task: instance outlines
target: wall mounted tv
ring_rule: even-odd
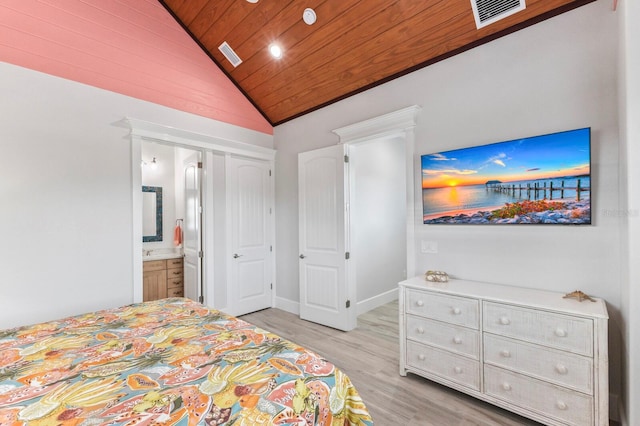
[[[563,224],[586,225],[591,224],[590,127],[431,154],[421,156],[422,178],[423,224]]]

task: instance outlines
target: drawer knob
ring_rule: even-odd
[[[424,361],[426,358],[424,354],[419,354],[418,357],[419,360]]]
[[[560,328],[557,328],[555,331],[555,335],[559,337],[566,337],[567,333],[566,331]]]
[[[558,400],[556,404],[557,408],[561,410],[566,410],[568,407],[566,403],[564,401]]]
[[[508,317],[502,316],[504,317],[500,317],[499,322],[503,325],[509,325],[510,323],[510,321]]]
[[[418,326],[417,331],[419,334],[424,334],[425,331],[423,327],[419,327]]]
[[[510,358],[511,356],[511,354],[509,350],[502,350],[501,352],[500,350],[500,355],[505,358]]]
[[[504,382],[502,386],[503,390],[508,391],[510,391],[512,388],[510,384],[505,382]]]
[[[462,343],[462,339],[459,337],[457,336],[453,338],[453,342],[456,344],[460,344]]]
[[[416,305],[420,307],[424,306],[424,302],[422,300],[418,300],[416,303]]]
[[[463,370],[462,369],[461,367],[457,366],[454,368],[454,372],[457,374],[461,374]]]
[[[568,370],[566,366],[561,364],[559,364],[556,366],[556,370],[559,374],[563,374],[563,375],[568,373]]]
[[[460,308],[456,307],[457,308],[453,308],[452,313],[456,315],[460,315],[462,311],[461,310]]]

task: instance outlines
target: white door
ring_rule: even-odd
[[[183,245],[184,257],[184,293],[185,297],[197,301],[203,302],[202,295],[202,239],[201,178],[202,164],[200,160],[201,153],[197,152],[187,158],[184,162],[184,185],[185,213],[183,233],[184,237]]]
[[[299,198],[299,248],[300,318],[345,331],[356,328],[357,320],[355,306],[350,306],[356,297],[350,285],[348,265],[348,164],[345,158],[347,146],[338,145],[299,154],[298,160]]]
[[[271,255],[271,191],[269,162],[228,156],[227,161],[227,175],[230,234],[229,268],[230,276],[228,312],[237,316],[267,308],[272,306]]]

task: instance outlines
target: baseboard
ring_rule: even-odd
[[[398,298],[398,289],[393,289],[357,303],[356,307],[358,316],[377,307],[393,301]],[[277,308],[296,315],[299,315],[300,311],[299,306],[299,302],[279,297],[275,297],[275,307]]]
[[[299,302],[279,297],[275,297],[275,307],[277,308],[296,315],[299,315],[300,311],[299,306]]]
[[[395,300],[398,298],[398,289],[396,288],[357,303],[357,315],[360,315],[378,307]]]

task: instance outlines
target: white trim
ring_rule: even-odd
[[[276,272],[276,239],[275,235],[276,225],[276,213],[275,190],[275,161],[269,161],[270,176],[270,200],[271,204],[270,209],[270,217],[269,221],[270,227],[270,236],[269,236],[271,251],[270,249],[271,265],[271,282],[272,286],[271,291],[271,307],[275,307],[277,302],[276,298],[277,290],[277,285],[276,281],[277,277]]]
[[[398,288],[393,289],[357,303],[357,314],[358,316],[363,314],[378,307],[391,302],[398,299]]]
[[[192,147],[202,148],[244,156],[268,160],[274,160],[276,151],[273,149],[220,137],[202,134],[149,122],[147,121],[126,117],[115,125],[131,128],[131,136],[139,136],[141,139],[154,142],[168,142],[185,145]],[[256,132],[254,137],[262,142],[270,143],[272,140],[272,136]]]
[[[206,196],[209,192],[213,193],[213,153],[210,151],[204,151],[202,155],[203,166],[201,184],[202,182],[202,203],[203,211],[201,237],[202,235],[202,245],[204,253],[215,253],[214,242],[216,236],[214,222],[214,196]],[[205,305],[211,307],[216,305],[214,286],[214,278],[216,271],[214,262],[209,262],[204,258],[202,266],[202,296]]]
[[[143,247],[142,238],[143,234],[142,227],[142,193],[140,189],[142,186],[142,172],[141,167],[142,161],[141,146],[141,138],[136,136],[131,136],[131,171],[132,193],[132,211],[133,259],[133,278],[133,285],[132,294],[134,303],[142,302],[143,298],[143,266],[142,253]]]
[[[232,198],[229,190],[230,184],[230,175],[229,162],[231,158],[231,153],[224,153],[225,175],[225,248],[224,259],[226,274],[226,310],[223,311],[232,315],[236,315],[233,309],[237,308],[237,303],[231,302],[237,300],[236,292],[236,288],[232,285],[233,265],[232,257],[231,253],[233,252],[232,237],[231,219],[233,211],[232,210]]]
[[[340,139],[340,143],[355,143],[394,135],[415,127],[417,116],[422,107],[415,105],[357,123],[332,130]]]
[[[275,307],[284,311],[289,312],[296,315],[300,314],[299,302],[287,299],[280,297],[275,297]]]
[[[416,228],[416,221],[419,217],[422,223],[422,213],[418,211],[415,202],[416,199],[421,199],[420,190],[421,185],[417,184],[420,180],[421,172],[420,157],[415,155],[415,135],[414,128],[406,129],[406,136],[405,140],[406,146],[406,195],[407,227],[406,231],[407,245],[406,249],[407,261],[407,267],[406,272],[407,276],[412,276],[418,273],[416,266],[416,252],[415,248]]]

